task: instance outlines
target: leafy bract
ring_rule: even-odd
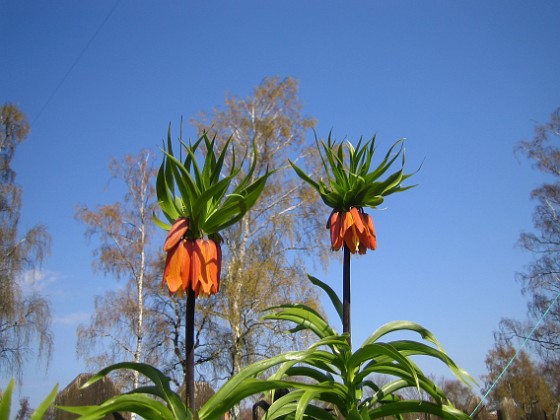
[[[205,132],[196,142],[187,144],[180,139],[180,151],[179,156],[174,152],[169,127],[166,145],[163,150],[163,161],[158,173],[156,183],[156,192],[164,221],[154,214],[154,220],[159,227],[169,230],[171,225],[179,218],[189,218],[191,227],[188,233],[196,238],[206,235],[211,236],[239,221],[256,202],[265,186],[267,179],[273,173],[267,170],[263,175],[255,175],[256,161],[256,152],[253,147],[253,158],[245,174],[241,171],[244,161],[236,163],[234,147],[230,152],[231,138],[227,141],[218,153],[216,138],[209,139]],[[184,160],[180,155],[185,154]]]
[[[333,140],[330,133],[327,141],[317,142],[318,147],[324,171],[324,177],[318,181],[312,178],[294,163],[289,161],[298,176],[316,190],[325,204],[337,211],[342,212],[349,211],[352,207],[361,208],[366,207],[375,208],[382,204],[386,196],[414,187],[412,186],[402,186],[403,181],[413,175],[404,173],[405,153],[402,139],[394,143],[380,163],[373,169],[372,162],[375,151],[375,136],[364,144],[361,138],[355,148],[350,142],[337,143]],[[382,180],[382,178],[399,157],[401,157],[401,169],[392,173]]]

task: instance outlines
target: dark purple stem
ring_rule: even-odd
[[[350,315],[351,301],[350,294],[351,296],[350,273],[350,251],[348,247],[344,244],[343,250],[344,254],[343,263],[343,333],[348,333],[348,342],[351,347],[351,319]]]
[[[185,378],[184,378],[186,390],[186,405],[194,414],[195,404],[194,372],[194,325],[195,303],[195,292],[189,288],[187,292],[186,319],[185,329],[186,349],[186,363]]]

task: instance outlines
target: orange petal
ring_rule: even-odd
[[[356,233],[356,231],[353,214],[350,212],[345,212],[342,217],[343,219],[343,226],[341,230],[341,236],[344,242],[351,252],[355,253],[359,244],[359,239]]]
[[[338,212],[335,210],[333,210],[327,221],[326,228],[329,229],[331,228],[338,218]]]
[[[218,284],[218,278],[219,272],[217,252],[217,244],[212,240],[204,240],[205,260],[205,281],[207,286],[204,291],[208,294],[213,294],[217,292]]]
[[[202,239],[197,239],[195,247],[196,263],[196,269],[193,265],[193,280],[195,281],[197,289],[206,296],[209,292],[210,286],[208,283],[206,269],[206,253],[207,255],[206,242]]]
[[[366,245],[364,243],[360,242],[358,249],[358,253],[361,255],[365,254],[367,250],[367,249]]]
[[[348,231],[349,231],[354,224],[353,215],[349,212],[344,212],[342,216],[343,221],[342,222],[342,230],[341,235],[345,237],[347,232]]]
[[[182,269],[182,282],[183,290],[188,290],[192,285],[192,270],[193,248],[193,240],[185,240],[181,243],[185,250],[185,255],[183,260]]]
[[[181,274],[182,264],[185,254],[183,246],[178,246],[170,251],[167,255],[165,268],[164,273],[163,282],[166,283],[171,293],[174,293],[181,288],[182,284],[182,278]]]
[[[354,207],[350,209],[350,214],[352,215],[353,223],[357,230],[360,234],[364,232],[365,227],[362,220],[362,214],[364,214],[360,212],[358,208]]]
[[[180,218],[175,221],[170,230],[168,234],[163,248],[166,252],[177,245],[182,238],[183,238],[187,231],[189,226],[189,220],[185,218]]]
[[[331,215],[326,226],[330,228],[331,246],[334,251],[338,251],[342,246],[343,242],[342,225],[342,221],[343,217],[339,213],[335,211]]]
[[[377,246],[376,239],[376,234],[374,226],[372,217],[368,214],[364,214],[365,218],[364,223],[365,221],[366,227],[368,241],[367,242],[367,247],[372,250],[376,250]]]
[[[347,246],[351,253],[355,253],[358,249],[359,245],[359,239],[354,226],[352,226],[348,229],[347,229],[344,235],[344,242],[346,246]]]
[[[191,240],[185,241],[188,245],[188,252],[189,256],[188,267],[188,276],[185,276],[188,284],[184,288],[190,288],[195,291],[195,296],[198,296],[198,291],[199,285],[198,283],[200,275],[200,250],[198,244],[199,239],[195,240]]]
[[[209,260],[207,260],[207,264],[209,269],[209,274],[211,282],[211,289],[210,293],[213,294],[217,293],[219,289],[219,283],[221,268],[221,249],[220,245],[212,240],[208,241],[210,251],[209,256]]]

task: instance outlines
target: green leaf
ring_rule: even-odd
[[[168,218],[175,220],[179,218],[179,214],[174,204],[174,200],[171,194],[169,194],[169,190],[166,179],[165,172],[165,161],[160,167],[156,180],[156,193],[158,200],[159,205]]]
[[[6,419],[6,420],[10,418],[11,403],[13,387],[14,387],[14,379],[12,378],[8,384],[0,400],[0,419]]]
[[[160,371],[154,367],[150,365],[142,363],[126,362],[113,364],[98,372],[87,381],[81,388],[85,388],[101,379],[109,373],[115,370],[128,369],[137,371],[151,380],[154,384],[154,394],[164,400],[176,418],[185,418],[186,414],[186,409],[179,396],[170,389],[170,379]]]
[[[319,191],[319,184],[316,182],[304,172],[294,163],[290,160],[289,161],[289,162],[299,177],[318,191]]]
[[[347,364],[349,370],[356,370],[364,363],[375,360],[382,356],[389,358],[392,362],[396,362],[399,366],[408,371],[413,378],[416,386],[419,387],[418,375],[416,365],[412,363],[412,361],[404,356],[396,349],[388,343],[375,343],[373,344],[368,344],[359,348],[350,358]]]
[[[236,189],[233,194],[228,195],[224,202],[204,223],[204,228],[207,234],[215,233],[228,227],[240,220],[244,215],[256,202],[265,186],[267,179],[272,173],[268,172],[259,178],[253,183],[242,190]]]
[[[183,416],[175,416],[165,405],[158,401],[143,394],[123,394],[111,398],[97,406],[84,406],[80,407],[58,406],[56,408],[69,412],[81,415],[80,420],[96,420],[102,418],[108,414],[119,412],[130,412],[135,413],[147,419],[178,420],[182,420],[187,418],[186,414]]]
[[[263,319],[271,319],[289,321],[296,323],[300,329],[307,329],[315,333],[320,338],[324,338],[338,334],[316,311],[305,305],[284,305],[278,307],[270,308],[275,311],[264,316]]]
[[[56,398],[58,390],[58,384],[54,386],[54,387],[49,394],[40,404],[31,416],[29,420],[42,420],[45,414],[54,402]]]
[[[213,185],[209,185],[196,199],[192,207],[193,214],[192,215],[193,219],[199,221],[200,228],[204,230],[204,224],[205,220],[208,216],[204,210],[208,208],[208,203],[215,202],[217,206],[225,194],[231,183],[233,176],[229,176],[221,180]]]
[[[343,317],[343,305],[340,299],[334,290],[329,286],[315,277],[308,275],[309,280],[316,286],[321,288],[329,297],[341,321],[342,321]]]
[[[188,171],[174,156],[170,155],[166,152],[167,157],[173,174],[174,179],[182,197],[184,202],[185,200],[190,206],[190,202],[194,201],[196,197],[200,195],[200,190],[193,179]]]
[[[167,231],[171,229],[171,224],[166,223],[160,220],[154,212],[152,216],[153,220],[156,225],[162,229]]]
[[[451,406],[445,405],[438,405],[424,401],[406,400],[382,405],[374,409],[369,411],[370,419],[382,418],[399,414],[412,413],[426,413],[435,415],[445,419],[462,420],[467,420],[471,418],[468,415]]]
[[[303,366],[295,366],[290,368],[286,372],[286,376],[296,376],[307,377],[314,380],[318,382],[323,382],[334,381],[334,377],[330,374],[314,368]]]
[[[391,345],[396,348],[399,352],[407,357],[419,355],[426,356],[438,359],[448,366],[456,377],[468,386],[478,385],[472,376],[462,369],[458,367],[454,361],[443,351],[419,342],[407,340],[391,341]]]
[[[436,345],[439,349],[443,351],[443,349],[440,343],[432,333],[421,325],[411,321],[401,320],[386,323],[380,327],[364,341],[363,345],[374,343],[384,336],[391,333],[403,331],[409,331],[418,333],[423,339]]]

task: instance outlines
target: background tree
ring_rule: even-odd
[[[504,398],[513,399],[516,403],[525,418],[530,418],[540,409],[544,410],[549,418],[553,418],[558,402],[555,398],[549,385],[542,376],[542,372],[538,365],[535,365],[526,352],[521,351],[491,391],[489,395],[489,406],[497,407]],[[485,394],[502,372],[504,368],[517,352],[512,346],[498,344],[489,351],[485,361],[488,373],[483,377],[485,384]]]
[[[24,398],[20,399],[20,404],[19,409],[16,415],[15,420],[29,420],[33,412],[33,410],[30,406],[29,402],[27,398]]]
[[[447,397],[453,404],[453,405],[469,415],[468,408],[469,406],[476,397],[472,389],[457,379],[441,378],[438,382],[438,386],[443,390]]]
[[[20,236],[18,230],[21,206],[21,188],[15,182],[15,173],[11,167],[11,163],[18,144],[25,140],[30,130],[26,117],[15,105],[5,104],[0,107],[0,371],[12,375],[20,376],[22,367],[26,357],[32,354],[39,360],[49,361],[53,343],[50,327],[51,313],[48,301],[31,290],[24,290],[21,282],[25,272],[32,273],[40,266],[49,251],[51,238],[44,226],[37,225]],[[37,353],[31,353],[31,345],[37,345]]]
[[[320,245],[326,237],[325,224],[327,216],[316,195],[298,180],[286,159],[297,160],[305,155],[312,162],[311,148],[307,148],[304,132],[315,125],[314,119],[302,116],[302,104],[298,97],[298,82],[294,79],[265,78],[255,89],[252,96],[244,99],[227,96],[224,109],[216,109],[210,114],[203,114],[193,122],[200,132],[206,131],[222,144],[231,137],[237,156],[247,156],[250,162],[254,152],[258,157],[258,164],[253,177],[261,176],[267,169],[278,171],[269,180],[258,202],[238,224],[224,232],[225,248],[221,291],[214,299],[200,300],[200,322],[213,325],[203,329],[198,356],[202,361],[211,361],[212,376],[225,379],[232,376],[243,366],[259,358],[271,355],[286,347],[288,338],[280,332],[281,326],[261,322],[262,311],[269,307],[289,302],[297,301],[317,307],[319,303],[305,276],[305,258],[324,257],[329,247]]]
[[[102,296],[96,296],[94,302],[94,313],[88,325],[80,325],[77,330],[78,343],[77,348],[79,356],[84,358],[90,368],[99,369],[111,363],[123,361],[147,362],[157,365],[159,355],[158,350],[161,341],[167,337],[164,331],[146,327],[146,321],[154,314],[149,311],[150,303],[146,290],[146,284],[155,282],[160,273],[153,270],[157,253],[149,248],[153,230],[152,214],[155,207],[154,179],[155,171],[150,152],[144,151],[136,156],[126,156],[122,162],[112,159],[109,168],[113,178],[124,182],[127,189],[122,200],[112,204],[99,206],[93,209],[83,205],[76,210],[76,218],[87,226],[86,235],[89,238],[95,237],[100,243],[94,252],[94,269],[103,273],[125,281],[123,287],[109,290]],[[139,383],[137,371],[132,378],[120,378],[119,386],[127,383],[137,387]]]
[[[560,362],[560,303],[557,299],[560,293],[560,129],[560,107],[552,113],[550,123],[536,126],[534,138],[519,143],[518,150],[532,160],[536,168],[550,177],[550,181],[532,191],[531,197],[538,202],[533,215],[534,232],[524,232],[519,239],[520,246],[535,255],[535,259],[530,263],[525,272],[519,274],[518,279],[522,285],[522,292],[529,297],[528,308],[528,320],[524,322],[519,320],[505,319],[501,321],[499,339],[508,340],[515,337],[523,339],[527,337],[531,329],[537,323],[554,300],[556,301],[530,340],[542,358],[558,371]]]

